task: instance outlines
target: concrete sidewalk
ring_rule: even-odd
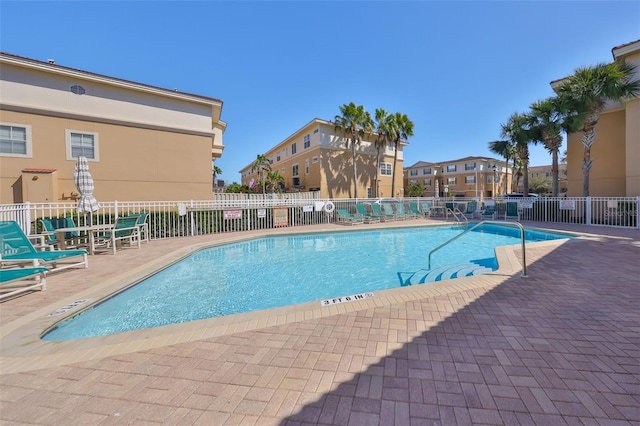
[[[553,228],[585,233],[581,237],[559,244],[533,244],[527,249],[528,278],[519,277],[519,250],[501,249],[501,268],[495,274],[409,288],[394,289],[362,304],[345,304],[323,311],[315,304],[233,319],[200,321],[174,327],[169,334],[155,329],[73,344],[31,342],[33,332],[48,321],[46,314],[84,296],[107,292],[131,276],[147,273],[159,260],[182,256],[191,245],[230,241],[243,236],[222,235],[153,241],[141,248],[90,257],[90,268],[51,274],[47,291],[30,293],[0,304],[0,419],[3,424],[212,424],[338,424],[342,425],[509,424],[640,424],[640,231],[563,225]],[[399,224],[360,225],[367,227],[416,225],[415,220]],[[317,229],[344,229],[329,225]]]

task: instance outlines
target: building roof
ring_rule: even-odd
[[[619,57],[623,57],[629,54],[640,52],[640,40],[637,40],[612,48],[612,54],[615,60]]]
[[[5,52],[0,52],[0,60],[19,65],[44,69],[53,72],[78,76],[95,80],[100,80],[107,83],[126,86],[140,90],[154,92],[165,96],[185,98],[194,101],[204,101],[208,103],[219,103],[222,107],[223,101],[219,99],[185,92],[180,92],[176,89],[172,90],[146,84],[104,75],[64,66],[56,64],[54,60],[50,60],[46,62]]]
[[[38,173],[45,174],[52,173],[57,171],[57,169],[49,168],[24,168],[26,169],[22,169],[22,173]]]

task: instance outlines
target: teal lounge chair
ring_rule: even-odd
[[[431,204],[429,203],[422,203],[421,207],[423,215],[426,216],[430,216],[431,214]]]
[[[355,204],[356,212],[361,216],[365,218],[365,221],[369,223],[378,221],[378,222],[382,220],[382,217],[373,213],[371,213],[366,210],[366,206],[363,204]]]
[[[490,206],[486,206],[485,210],[481,212],[481,218],[484,220],[491,219],[495,219],[496,215],[496,209],[495,205],[488,205]]]
[[[104,230],[94,231],[94,246],[92,252],[96,250],[97,246],[102,246],[111,249],[113,254],[116,254],[116,245],[121,245],[126,242],[130,245],[136,243],[138,250],[141,246],[140,228],[137,223],[139,218],[136,216],[123,216],[117,218],[115,223],[113,229],[106,232]]]
[[[409,205],[409,210],[418,217],[423,216],[423,212],[421,212],[418,206],[418,203],[416,202],[410,202]]]
[[[475,201],[471,201],[467,203],[465,211],[463,213],[464,216],[469,219],[469,218],[473,218],[477,216],[478,215],[477,206],[477,202]]]
[[[394,217],[396,220],[401,219],[405,220],[407,218],[406,214],[400,214],[398,213],[394,210],[392,205],[387,203],[382,203],[382,208],[385,213],[389,216]]]
[[[506,206],[505,220],[508,219],[514,219],[518,221],[520,220],[520,216],[518,208],[518,203],[516,202],[508,202],[507,201]]]
[[[20,293],[37,289],[42,290],[46,290],[46,273],[48,269],[44,267],[27,267],[23,268],[0,269],[0,300],[13,296]]]
[[[32,263],[34,267],[45,266],[51,269],[51,272],[74,267],[82,266],[88,269],[88,259],[86,250],[67,250],[37,251],[16,221],[0,221],[0,251],[2,263],[23,263],[28,262]],[[67,264],[66,261],[72,261]]]
[[[396,203],[396,214],[400,216],[404,216],[406,218],[416,218],[420,216],[411,211],[406,211],[403,204],[402,203],[398,203],[397,205]]]
[[[350,213],[344,209],[336,209],[338,216],[338,222],[351,225],[364,223],[364,217],[358,214],[356,215]]]
[[[381,204],[373,203],[372,202],[371,206],[373,213],[379,216],[385,220],[393,220],[397,219],[397,217],[393,212],[390,214],[385,211],[384,213],[379,205]]]
[[[136,225],[140,228],[140,235],[143,240],[147,242],[151,241],[150,240],[149,231],[149,224],[147,223],[148,213],[142,213],[130,214],[126,217],[137,217]]]

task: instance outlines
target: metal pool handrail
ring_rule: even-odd
[[[453,237],[430,251],[428,257],[428,269],[431,270],[431,257],[434,252],[445,246],[469,232],[480,226],[484,224],[493,224],[498,225],[509,226],[513,225],[519,228],[521,232],[521,242],[522,264],[522,277],[527,277],[526,268],[526,261],[525,238],[525,232],[524,228],[520,223],[516,222],[487,221],[481,221],[470,228],[461,233]]]

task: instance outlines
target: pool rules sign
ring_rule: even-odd
[[[288,207],[273,207],[273,227],[284,227],[288,226]]]

